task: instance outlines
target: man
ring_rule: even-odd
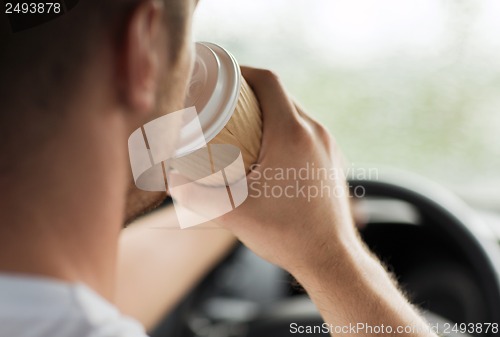
[[[117,285],[124,281],[116,278],[118,243],[125,216],[154,204],[159,196],[127,192],[131,177],[127,153],[127,139],[135,129],[163,114],[181,109],[192,64],[191,18],[195,5],[193,0],[89,0],[81,2],[67,14],[35,28],[11,33],[5,15],[1,19],[0,74],[0,150],[2,154],[0,165],[1,210],[0,217],[0,336],[144,336],[143,328],[135,320],[122,316],[113,306]],[[216,221],[262,257],[290,271],[306,289],[328,323],[341,326],[362,322],[375,325],[416,327],[414,336],[428,336],[425,323],[403,297],[378,261],[370,255],[356,235],[346,194],[330,198],[316,198],[307,203],[301,198],[249,198],[240,208]],[[263,111],[264,125],[263,143],[258,168],[249,179],[265,179],[258,171],[267,168],[300,168],[311,162],[317,167],[339,168],[340,159],[335,143],[326,131],[292,102],[276,77],[268,71],[245,68],[243,74],[256,93]],[[323,181],[334,189],[345,190],[345,179]],[[265,181],[279,187],[282,181]],[[305,185],[319,183],[304,180]]]

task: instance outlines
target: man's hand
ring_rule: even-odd
[[[398,327],[409,327],[415,331],[407,336],[432,336],[423,320],[406,300],[378,260],[371,255],[357,235],[351,213],[346,181],[342,170],[343,158],[334,140],[324,128],[307,115],[286,93],[277,77],[269,71],[243,68],[243,75],[254,91],[261,105],[263,113],[263,143],[257,168],[248,177],[250,188],[249,198],[236,210],[220,218],[217,222],[231,231],[246,245],[264,258],[288,270],[302,283],[328,323],[342,327],[361,322],[373,326],[391,326],[382,335],[400,335],[397,331]],[[283,192],[288,187],[288,194],[280,197],[264,196],[264,183],[268,191]],[[316,197],[302,193],[318,190],[323,192]],[[373,335],[368,331],[358,331],[354,335]],[[299,176],[301,169],[309,174]],[[340,335],[351,335],[349,331]]]
[[[247,178],[250,184],[249,197],[243,205],[220,219],[220,223],[232,231],[249,247],[266,259],[292,272],[308,269],[324,263],[321,258],[328,251],[328,257],[333,256],[342,245],[357,245],[357,240],[352,220],[346,183],[342,168],[343,158],[335,142],[326,129],[304,113],[300,107],[294,103],[285,91],[276,75],[269,71],[249,68],[242,68],[243,75],[254,91],[260,103],[263,114],[263,141],[258,164]],[[316,191],[323,191],[323,195],[315,196],[311,194]],[[281,198],[269,195],[272,190],[274,195],[282,193]],[[286,172],[287,179],[283,179],[281,172]]]
[[[338,335],[368,336],[373,335],[398,335],[397,328],[415,330],[407,336],[433,336],[425,323],[403,296],[389,275],[377,259],[373,257],[359,238],[352,218],[346,181],[342,170],[343,158],[334,140],[324,128],[307,115],[286,93],[277,77],[269,71],[243,67],[243,75],[254,91],[260,103],[263,115],[263,142],[257,166],[248,176],[250,196],[241,206],[214,221],[232,232],[248,247],[265,259],[291,272],[304,287],[321,312],[326,322],[347,332]],[[192,184],[192,190],[185,189],[183,195],[177,195],[177,201],[189,208],[191,202],[195,205],[204,205],[198,198],[205,195],[206,186]],[[351,331],[344,328],[358,323],[376,327],[391,326],[385,333],[371,333],[367,331]],[[216,188],[211,188],[211,193],[218,193]],[[225,189],[220,188],[220,193],[226,193]]]

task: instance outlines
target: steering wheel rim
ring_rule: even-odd
[[[489,235],[494,236],[492,229],[488,227],[476,213],[458,197],[440,185],[417,175],[391,169],[384,172],[375,179],[350,179],[349,184],[352,190],[362,188],[365,193],[365,197],[381,197],[405,201],[413,206],[436,225],[461,247],[468,247],[463,252],[474,271],[479,277],[480,285],[487,294],[486,299],[492,322],[500,322],[500,250],[496,243],[485,238]]]

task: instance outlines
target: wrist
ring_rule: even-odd
[[[415,328],[417,332],[408,336],[436,336],[429,331],[427,323],[423,320],[397,287],[396,283],[381,264],[366,248],[361,240],[357,237],[353,242],[352,239],[340,242],[334,255],[323,254],[323,264],[313,264],[309,270],[297,271],[294,275],[299,283],[303,286],[321,313],[325,322],[339,326],[344,326],[354,323],[362,322],[374,326],[389,326],[394,329],[400,326],[410,326]]]
[[[312,288],[316,289],[326,287],[330,288],[334,286],[341,288],[341,285],[347,285],[351,282],[364,274],[363,270],[368,266],[375,266],[377,265],[371,255],[364,246],[364,244],[354,230],[339,234],[334,235],[330,238],[324,238],[322,243],[314,246],[305,253],[303,262],[289,270],[294,277],[307,289]]]

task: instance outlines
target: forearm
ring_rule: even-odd
[[[393,280],[380,263],[364,246],[356,237],[346,242],[341,242],[330,246],[330,251],[322,252],[317,254],[317,261],[324,261],[312,264],[310,271],[297,272],[295,276],[304,287],[320,311],[326,323],[345,333],[335,335],[351,336],[369,336],[373,335],[382,336],[436,336],[430,332],[426,323],[399,290]],[[352,326],[360,329],[353,333]],[[413,331],[408,333],[409,329]]]
[[[116,304],[122,312],[139,320],[148,329],[153,328],[165,313],[172,309],[175,304],[222,258],[224,257],[236,241],[230,233],[221,229],[180,230],[171,228],[178,222],[172,207],[154,213],[128,228],[124,230],[120,239],[120,246],[117,282]]]

